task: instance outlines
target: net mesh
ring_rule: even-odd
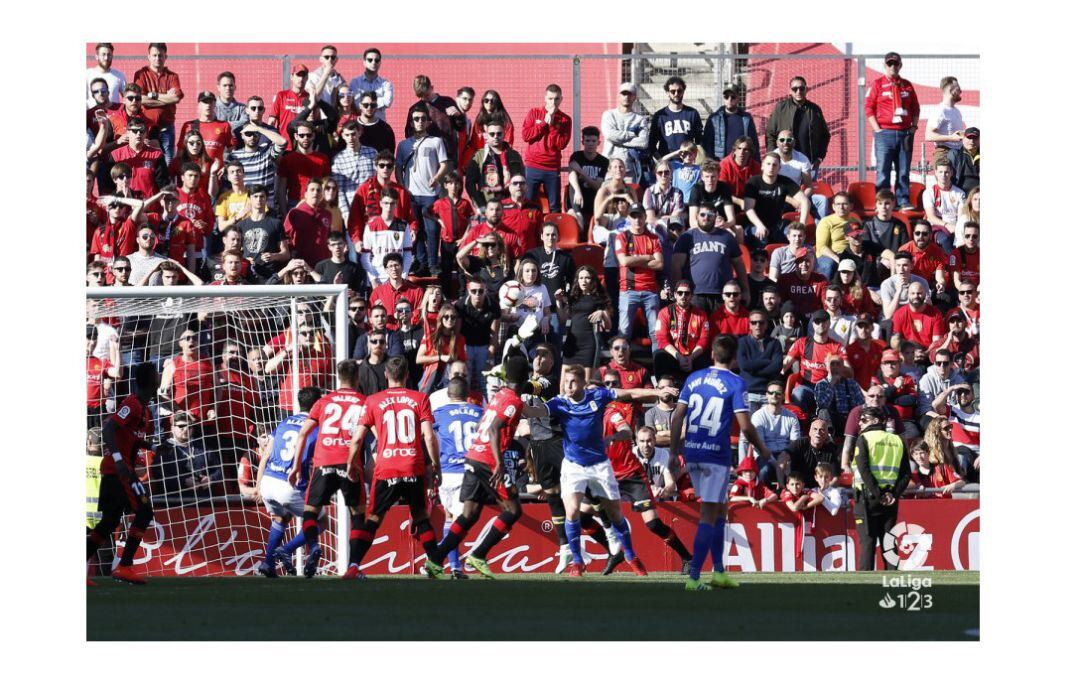
[[[269,445],[277,423],[298,410],[295,393],[309,384],[332,390],[335,380],[334,302],[325,296],[191,296],[115,297],[87,300],[87,429],[92,440],[107,417],[134,388],[135,365],[151,361],[161,373],[161,384],[150,406],[152,424],[146,439],[153,451],[141,451],[136,472],[150,487],[155,516],[134,562],[150,575],[240,575],[252,573],[262,561],[270,519],[254,496],[260,447]],[[335,571],[339,556],[337,541],[339,506],[329,506],[329,526],[322,536],[322,570]],[[94,470],[101,451],[93,452],[93,440],[88,441],[88,525],[94,524]],[[129,517],[119,526],[114,546],[99,553],[100,567],[120,557]],[[300,520],[293,520],[285,539],[294,535]]]

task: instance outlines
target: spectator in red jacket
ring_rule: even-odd
[[[527,144],[524,160],[527,180],[526,197],[531,200],[537,199],[539,187],[543,185],[551,212],[561,212],[560,191],[560,170],[563,151],[569,143],[572,135],[572,119],[559,109],[562,101],[562,88],[556,84],[548,84],[545,93],[545,106],[530,109],[522,122],[522,135]]]
[[[928,302],[925,288],[919,283],[912,282],[908,288],[908,304],[897,309],[892,318],[892,325],[893,333],[898,334],[904,339],[914,342],[923,347],[928,347],[936,339],[944,335],[945,328],[941,312]]]
[[[397,330],[399,326],[395,310],[399,300],[404,299],[408,301],[411,306],[411,319],[412,324],[419,324],[421,315],[420,306],[424,293],[423,289],[403,276],[404,259],[400,254],[391,252],[385,255],[383,259],[383,265],[388,277],[387,281],[380,284],[372,290],[369,306],[373,309],[376,304],[381,304],[388,314],[395,314],[395,317],[389,318],[387,324],[387,330]]]
[[[407,223],[415,235],[419,229],[419,221],[413,215],[413,206],[411,194],[403,187],[391,179],[394,170],[395,160],[394,151],[384,150],[378,153],[375,160],[375,175],[363,182],[357,190],[350,205],[346,226],[357,253],[361,254],[363,246],[363,235],[369,218],[379,216],[381,212],[381,199],[384,191],[389,190],[397,195],[398,200],[395,206],[394,217]]]
[[[693,289],[689,280],[680,280],[675,287],[675,302],[659,310],[655,338],[658,346],[654,356],[654,374],[658,379],[666,375],[672,375],[680,384],[690,372],[704,368],[710,364],[709,347],[712,337],[708,315],[701,309],[692,305]]]
[[[948,267],[952,275],[955,288],[959,291],[963,284],[978,285],[980,278],[979,262],[980,258],[979,240],[980,236],[980,227],[978,222],[967,221],[962,228],[962,245],[954,249],[950,255]]]
[[[312,180],[307,183],[304,199],[286,215],[284,226],[286,238],[296,257],[301,258],[312,266],[331,255],[327,244],[331,223],[331,213],[321,205],[322,189],[321,180]]]
[[[875,188],[879,191],[889,188],[892,171],[896,170],[896,192],[900,210],[911,210],[909,178],[914,139],[919,120],[920,106],[915,88],[910,82],[899,75],[902,64],[901,56],[895,52],[888,52],[885,57],[885,74],[873,81],[868,89],[864,109],[868,121],[873,131],[874,155],[877,165]]]
[[[946,277],[948,259],[941,247],[932,240],[933,230],[931,225],[926,219],[917,219],[913,224],[913,240],[900,247],[900,251],[905,251],[911,254],[913,262],[912,272],[926,280],[928,284],[935,284],[937,292],[943,292],[947,284]]]
[[[827,278],[823,275],[812,270],[811,250],[804,246],[795,251],[795,261],[796,271],[779,275],[778,284],[782,301],[792,301],[796,306],[800,315],[805,317],[819,308],[824,296],[824,291],[828,284]]]
[[[732,280],[723,285],[722,292],[723,304],[711,314],[712,336],[731,335],[737,338],[749,334],[749,311],[743,304],[741,298],[742,292],[738,281]]]

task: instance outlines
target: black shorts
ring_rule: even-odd
[[[564,453],[563,446],[563,441],[561,437],[557,436],[549,439],[531,441],[529,445],[536,471],[538,480],[543,489],[557,488],[560,486],[561,468]]]
[[[517,490],[511,472],[504,472],[502,482],[496,487],[491,486],[492,471],[488,466],[467,459],[460,491],[460,501],[465,502],[470,501],[485,505],[493,505],[508,499],[517,500]]]
[[[426,490],[424,477],[411,476],[376,480],[372,484],[372,488],[368,508],[369,514],[382,516],[393,506],[400,503],[408,506],[413,514],[426,508]]]
[[[618,484],[621,500],[631,503],[633,512],[643,512],[655,508],[655,504],[651,490],[645,479],[639,476],[636,476],[625,479],[618,480]]]
[[[325,465],[312,468],[312,475],[305,500],[305,504],[317,507],[329,505],[337,491],[341,491],[347,507],[358,507],[362,505],[364,491],[362,482],[353,482],[347,478],[347,464],[338,464],[336,465]]]
[[[103,514],[117,514],[122,515],[136,512],[144,504],[149,505],[149,495],[142,498],[136,496],[128,483],[124,482],[115,474],[102,474],[100,483],[98,505],[98,510]]]

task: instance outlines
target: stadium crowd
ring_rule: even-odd
[[[360,365],[359,391],[366,396],[387,388],[386,360],[399,355],[408,360],[410,386],[430,394],[433,407],[447,402],[447,382],[463,377],[471,400],[482,404],[489,394],[487,374],[508,351],[523,351],[531,363],[534,396],[546,400],[559,393],[561,367],[577,363],[598,386],[677,388],[690,372],[709,366],[713,338],[734,336],[753,423],[774,457],[758,465],[745,441],[739,444],[737,502],[766,503],[796,476],[805,484],[850,485],[860,409],[881,406],[912,452],[912,496],[947,497],[979,476],[979,201],[980,131],[961,120],[957,79],[941,79],[942,100],[926,118],[896,53],[885,56],[885,74],[869,86],[864,110],[873,134],[878,179],[835,190],[818,178],[830,146],[829,113],[811,100],[808,81],[797,76],[771,113],[745,111],[737,85],[723,90],[723,108],[708,114],[683,103],[686,85],[678,76],[664,83],[669,105],[647,114],[634,83],[621,84],[599,122],[574,122],[562,108],[563,89],[551,83],[527,113],[507,113],[497,90],[463,85],[442,96],[424,74],[397,86],[379,75],[384,55],[376,48],[365,50],[363,74],[339,74],[336,47],[325,45],[312,68],[296,61],[286,90],[237,98],[244,85],[228,70],[207,84],[181,84],[162,42],[148,45],[146,66],[127,76],[112,68],[112,44],[100,43],[86,76],[87,286],[348,284],[348,349]],[[129,371],[143,360],[159,365],[153,482],[156,499],[179,505],[229,493],[252,497],[258,453],[303,387],[335,388],[332,303],[318,299],[299,306],[294,324],[288,312],[211,314],[172,312],[120,318],[90,316],[87,329],[88,428],[95,429],[131,386]],[[647,468],[657,499],[695,499],[679,458],[667,457],[675,397],[663,396],[654,404],[611,404],[610,414],[626,420],[634,435],[608,444],[608,454],[634,455]],[[521,423],[521,493],[542,500],[547,489],[530,463],[531,447],[561,437],[557,422],[534,418]],[[925,185],[910,180],[912,141],[919,125],[939,148]],[[416,99],[403,123],[385,121],[394,98]],[[194,97],[198,118],[177,123],[177,104]],[[564,159],[576,126],[583,146]]]

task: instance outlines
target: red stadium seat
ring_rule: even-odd
[[[801,373],[791,373],[786,379],[784,399],[788,403],[792,403],[791,394],[795,387],[801,382],[803,378]]]
[[[788,245],[784,243],[773,243],[775,244],[770,244],[765,247],[765,250],[768,252],[770,260],[773,253],[778,249]]]
[[[596,270],[598,275],[602,281],[604,274],[604,247],[595,244],[583,243],[571,248],[570,252],[576,266],[588,265],[592,267]]]
[[[782,218],[790,222],[799,222],[799,211],[789,211],[789,212],[782,214]],[[812,215],[808,215],[807,218],[806,226],[808,234],[814,231],[816,227],[816,221]],[[814,239],[811,235],[810,239]]]
[[[558,227],[559,238],[557,243],[557,247],[563,249],[569,249],[580,244],[580,230],[576,218],[570,214],[562,213],[550,213],[545,216],[544,221],[555,223]]]
[[[550,206],[546,194],[546,189],[544,195],[538,195],[537,200],[540,206],[543,213],[546,214],[550,213]]]
[[[921,218],[925,213],[925,209],[923,204],[922,195],[926,188],[925,184],[917,182],[911,182],[909,189],[909,201],[915,206],[915,210],[919,213]]]
[[[865,218],[873,216],[876,204],[876,190],[873,182],[851,182],[847,191],[857,211]]]
[[[832,198],[835,192],[829,183],[820,180],[815,182],[811,190],[811,194],[815,194],[824,196],[831,201]]]

